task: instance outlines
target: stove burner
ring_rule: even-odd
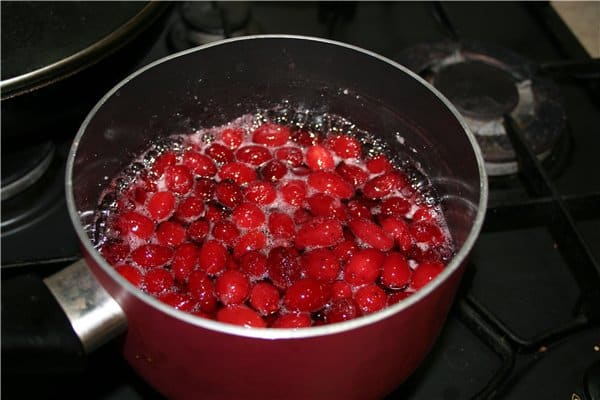
[[[460,63],[452,64],[441,69],[433,78],[434,85],[447,96],[463,115],[479,119],[485,119],[500,118],[513,110],[518,103],[519,95],[514,79],[503,70],[479,61],[468,61]]]
[[[460,42],[448,41],[442,42],[416,45],[401,52],[396,58],[402,64],[422,76],[436,87],[454,104],[477,139],[483,154],[488,174],[494,176],[514,174],[518,171],[515,152],[505,130],[503,116],[509,114],[516,121],[528,143],[539,159],[546,159],[555,147],[560,135],[565,132],[566,118],[557,87],[551,81],[544,79],[536,74],[537,68],[529,61],[506,49],[476,42]]]
[[[50,142],[44,142],[27,148],[12,149],[2,156],[1,193],[3,202],[26,190],[40,179],[49,167],[54,155],[54,145]]]
[[[227,38],[246,35],[259,32],[252,22],[250,9],[246,3],[232,2],[192,2],[184,2],[179,9],[180,20],[174,23],[169,32],[169,41],[174,50],[181,51],[192,47]]]

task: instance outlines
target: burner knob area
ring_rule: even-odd
[[[597,361],[590,366],[587,370],[584,377],[584,384],[586,395],[587,400],[600,400],[600,361]]]
[[[170,43],[174,50],[178,51],[226,38],[246,35],[260,32],[252,22],[250,7],[247,3],[239,2],[200,2],[193,1],[180,4],[179,11],[180,19],[170,28],[169,39]]]

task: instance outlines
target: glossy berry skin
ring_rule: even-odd
[[[352,186],[337,174],[332,172],[323,171],[319,171],[310,175],[308,180],[309,186],[318,192],[342,199],[349,199],[354,193]]]
[[[172,247],[175,247],[184,242],[186,235],[186,231],[184,227],[178,223],[170,221],[166,221],[161,223],[158,227],[156,231],[156,237],[159,244]]]
[[[298,258],[298,254],[293,248],[278,247],[270,249],[267,259],[267,270],[271,280],[275,286],[281,289],[285,289],[301,278],[301,268]]]
[[[253,142],[264,145],[268,147],[277,147],[282,146],[286,144],[290,136],[290,132],[289,128],[285,126],[268,123],[266,123],[257,128],[253,133],[252,138]]]
[[[383,289],[374,284],[364,286],[360,287],[355,294],[354,299],[360,310],[364,314],[369,314],[380,310],[386,306],[387,297]]]
[[[230,180],[238,185],[242,185],[257,180],[257,175],[254,169],[251,168],[245,164],[238,162],[232,162],[227,164],[226,164],[219,170],[218,175],[221,180]]]
[[[192,175],[190,171],[186,166],[182,165],[176,165],[174,166],[170,166],[165,169],[165,183],[168,189],[175,193],[180,194],[185,194],[191,190],[194,181]]]
[[[230,149],[235,149],[239,147],[242,143],[244,138],[244,130],[237,128],[225,128],[221,133],[221,139],[224,144]]]
[[[266,238],[264,234],[260,231],[255,230],[249,232],[242,236],[240,238],[237,242],[234,247],[234,257],[238,258],[250,251],[261,250],[265,248],[266,244]]]
[[[398,246],[402,251],[406,252],[410,250],[413,244],[413,238],[410,231],[409,227],[403,219],[395,217],[389,217],[381,220],[381,226],[384,232],[389,236],[393,238]]]
[[[261,174],[264,180],[270,182],[276,182],[283,178],[287,174],[288,170],[284,163],[280,161],[276,160],[270,160],[261,170]]]
[[[315,219],[303,225],[300,228],[297,233],[295,243],[299,249],[319,247],[327,247],[335,245],[343,240],[343,232],[341,223],[338,220],[330,218],[323,218],[321,219]]]
[[[333,252],[327,249],[321,248],[306,252],[302,256],[301,261],[304,273],[307,277],[328,283],[332,283],[337,278],[340,271],[340,266],[337,258]]]
[[[211,313],[215,311],[217,306],[217,300],[214,294],[213,282],[205,272],[201,270],[195,270],[189,275],[187,286],[187,290],[191,297],[197,301],[201,310],[206,313]]]
[[[172,276],[170,272],[164,269],[160,268],[156,268],[146,272],[144,279],[144,284],[147,291],[152,294],[156,295],[164,292],[170,289],[173,285],[174,281]]]
[[[215,188],[215,196],[218,201],[222,204],[229,208],[233,208],[237,206],[242,203],[243,197],[242,192],[239,186],[231,182],[227,181],[222,181],[217,184]]]
[[[261,206],[270,204],[274,202],[277,197],[277,193],[275,189],[272,184],[265,182],[260,181],[256,181],[248,184],[244,191],[244,200],[247,202],[256,204]]]
[[[288,204],[294,206],[299,206],[303,203],[307,193],[307,186],[303,181],[299,180],[288,180],[284,185],[279,188],[281,195],[284,201]]]
[[[406,287],[410,281],[412,272],[404,256],[396,252],[391,252],[386,257],[383,263],[381,275],[381,283],[385,286],[391,289],[400,289]]]
[[[205,153],[219,164],[224,164],[233,161],[235,158],[233,151],[227,147],[218,143],[213,143],[206,149]]]
[[[260,315],[268,315],[276,313],[280,307],[280,297],[278,289],[268,282],[258,282],[252,287],[249,300],[252,307],[259,312]]]
[[[232,219],[238,228],[243,229],[255,229],[261,227],[265,222],[265,216],[263,212],[259,207],[254,204],[250,203],[243,203],[234,209],[232,213]]]
[[[121,242],[110,242],[103,246],[101,253],[106,260],[111,264],[114,265],[118,264],[129,256],[130,252],[130,247],[127,243]]]
[[[119,219],[119,224],[121,232],[125,234],[129,233],[133,235],[142,239],[147,239],[153,234],[155,226],[152,220],[134,211],[130,211],[122,214]]]
[[[131,253],[131,257],[134,262],[142,268],[149,269],[164,266],[172,259],[173,251],[170,247],[152,244],[148,244],[139,247]]]
[[[328,149],[323,146],[317,145],[311,147],[307,150],[305,162],[312,171],[331,170],[335,167],[335,161],[332,155]]]
[[[215,275],[224,270],[229,257],[226,248],[220,243],[213,240],[209,240],[204,243],[200,249],[198,261],[199,267],[209,275]]]
[[[283,213],[273,212],[269,217],[268,221],[268,225],[269,231],[272,237],[279,239],[292,239],[295,234],[295,226],[294,222],[287,214]]]
[[[185,282],[197,265],[198,255],[199,251],[198,247],[191,243],[185,243],[176,248],[174,253],[171,265],[171,270],[176,280],[183,282]]]
[[[192,311],[196,304],[193,300],[189,295],[179,293],[171,292],[167,292],[158,296],[158,300],[178,310],[189,312]]]
[[[155,193],[150,197],[146,206],[147,211],[151,218],[155,221],[162,221],[168,218],[172,215],[175,205],[176,199],[172,192],[165,191]]]
[[[234,245],[240,234],[240,230],[238,228],[233,222],[226,220],[221,220],[214,223],[212,231],[212,234],[214,238],[221,241],[225,244],[231,247]]]
[[[295,147],[284,147],[278,149],[275,153],[275,158],[281,161],[285,162],[292,167],[298,167],[302,165],[304,156],[301,150]]]
[[[420,289],[432,280],[443,271],[444,267],[443,263],[437,262],[428,262],[419,264],[413,273],[411,285],[413,289]]]
[[[363,249],[355,253],[350,260],[347,265],[344,272],[344,277],[345,281],[355,286],[372,283],[377,279],[380,274],[383,263],[385,259],[385,254],[375,249]]]
[[[324,284],[311,278],[306,278],[293,283],[287,290],[283,299],[284,303],[289,310],[303,312],[313,312],[322,308],[330,298],[330,288]]]
[[[338,175],[347,182],[354,186],[354,187],[358,187],[362,185],[367,181],[369,176],[367,172],[362,168],[358,166],[344,163],[339,163],[335,170]]]
[[[207,221],[203,220],[197,220],[192,223],[188,226],[187,233],[187,237],[191,240],[198,243],[202,243],[208,233],[209,229],[209,225]]]
[[[376,249],[384,251],[390,250],[394,244],[394,240],[381,227],[369,220],[362,218],[353,218],[348,223],[349,227],[355,235],[368,245]]]
[[[387,173],[382,175],[381,175],[374,178],[365,183],[363,190],[363,194],[368,198],[373,199],[379,199],[384,197],[390,194],[393,190],[401,188],[401,181],[397,173]]]
[[[139,269],[133,266],[125,264],[123,264],[116,267],[115,268],[117,272],[133,285],[141,289],[143,280],[143,275]]]
[[[355,138],[348,136],[342,135],[338,135],[340,136],[335,136],[328,140],[331,149],[340,157],[344,159],[352,158],[356,158],[360,157],[361,153],[361,145],[359,141]]]
[[[262,318],[252,309],[242,304],[235,304],[219,309],[216,317],[217,321],[242,326],[248,328],[255,328],[266,327],[266,324]]]
[[[169,151],[162,154],[157,158],[152,167],[152,172],[158,177],[162,176],[165,170],[169,166],[174,166],[177,162],[177,155],[173,152]]]
[[[225,305],[234,304],[240,304],[245,301],[249,294],[250,288],[250,284],[246,275],[239,271],[235,270],[226,270],[219,276],[217,278],[215,282],[215,292],[220,301]]]
[[[265,276],[267,272],[267,257],[263,254],[257,251],[249,251],[240,258],[239,263],[239,270],[246,274],[250,277],[256,279],[261,278]]]
[[[183,163],[195,176],[208,177],[212,177],[217,173],[217,169],[212,160],[208,156],[198,153],[194,151],[186,151],[183,155]]]
[[[188,223],[193,221],[199,218],[203,214],[204,210],[204,204],[203,200],[199,197],[195,196],[191,196],[185,198],[180,201],[175,212],[176,218],[184,222]]]
[[[278,319],[274,321],[271,327],[276,328],[280,328],[293,329],[309,327],[313,324],[308,313],[289,313],[287,314],[281,315]]]
[[[239,148],[236,152],[236,159],[241,162],[255,166],[259,166],[263,164],[272,158],[271,152],[266,148],[262,146],[250,145]]]
[[[357,304],[352,299],[348,298],[349,299],[341,299],[333,302],[329,308],[325,311],[325,315],[327,323],[332,323],[341,322],[353,319],[358,317],[362,314]]]

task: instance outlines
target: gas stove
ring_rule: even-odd
[[[187,2],[174,4],[154,41],[129,72],[169,54],[226,37],[265,33],[297,34],[329,38],[366,48],[402,63],[432,83],[455,104],[480,142],[490,177],[490,198],[487,216],[456,301],[437,344],[417,371],[387,399],[599,399],[600,395],[600,182],[595,173],[600,142],[600,65],[590,57],[548,3],[370,3]],[[40,143],[33,153],[13,154],[9,161],[27,170],[19,175],[30,177],[24,190],[10,186],[11,180],[3,187],[2,214],[2,280],[32,272],[45,277],[82,257],[66,209],[63,186],[66,154],[83,115],[66,126],[49,126],[56,131],[49,142]],[[91,354],[84,371],[40,376],[3,373],[2,394],[8,398],[74,398],[111,399],[158,399],[163,398],[132,371],[120,355],[117,340]]]

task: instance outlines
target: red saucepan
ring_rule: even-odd
[[[77,133],[68,161],[66,188],[69,211],[85,255],[85,261],[50,278],[46,282],[67,313],[87,352],[124,330],[123,354],[136,371],[160,392],[170,398],[239,399],[379,399],[403,382],[418,366],[432,346],[444,322],[465,267],[465,260],[477,237],[483,221],[487,199],[487,180],[478,146],[455,108],[438,92],[409,70],[383,57],[357,47],[320,39],[280,35],[247,37],[219,42],[170,56],[139,70],[111,90],[92,110]],[[409,298],[374,314],[341,323],[295,330],[264,328],[249,329],[201,318],[176,310],[139,291],[117,273],[101,256],[88,237],[91,215],[107,182],[158,138],[202,127],[221,125],[241,115],[281,104],[282,100],[301,107],[344,116],[385,141],[401,157],[411,157],[435,186],[457,251],[455,257],[437,278]]]

